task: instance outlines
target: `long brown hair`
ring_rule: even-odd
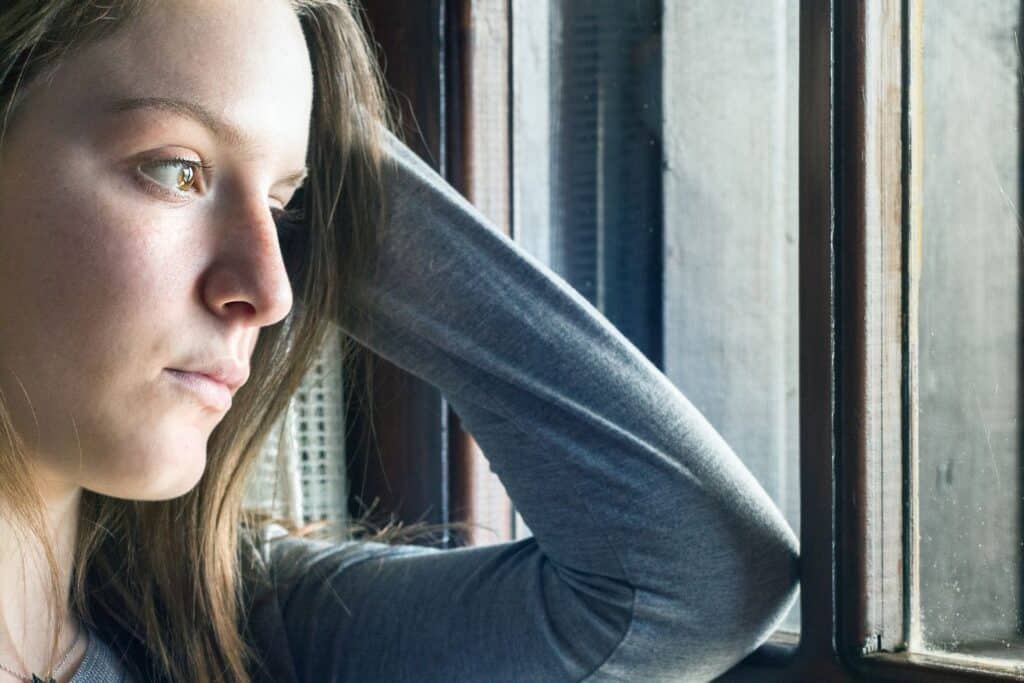
[[[237,393],[233,407],[210,435],[206,470],[195,488],[177,499],[162,501],[127,501],[83,490],[72,577],[70,608],[90,627],[101,627],[125,649],[146,680],[249,681],[260,658],[246,642],[242,567],[258,528],[269,520],[266,511],[243,509],[243,495],[263,444],[312,362],[350,287],[372,259],[382,207],[381,126],[392,128],[380,73],[366,39],[360,9],[345,0],[290,0],[304,31],[314,73],[314,99],[308,160],[310,175],[289,208],[302,208],[301,230],[282,230],[281,247],[296,298],[292,311],[281,323],[263,329],[252,357],[250,381]],[[0,5],[0,149],[26,88],[45,76],[76,48],[111,35],[150,5],[146,0],[7,0]],[[0,395],[0,503],[7,518],[39,540],[49,567],[54,596],[60,595],[58,565],[43,513],[43,501],[33,486],[24,447]],[[344,336],[346,364],[358,363],[364,374],[372,366],[368,353]],[[66,615],[54,599],[52,652],[55,656]],[[294,531],[296,520],[281,520]]]

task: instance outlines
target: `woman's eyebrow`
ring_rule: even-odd
[[[137,97],[115,100],[106,110],[111,113],[120,113],[141,109],[152,109],[167,112],[193,120],[207,128],[218,138],[229,146],[249,150],[256,147],[252,140],[236,126],[221,118],[199,103],[183,99],[164,97]],[[279,183],[297,188],[308,175],[308,166],[285,175]]]

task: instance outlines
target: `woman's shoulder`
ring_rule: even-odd
[[[296,535],[277,523],[270,523],[260,528],[256,550],[259,560],[267,576],[279,591],[292,587],[300,580],[315,575],[335,574],[369,560],[442,552],[432,547],[390,543],[368,540],[328,540]]]

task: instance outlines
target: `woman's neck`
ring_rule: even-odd
[[[50,658],[52,629],[51,608],[53,600],[49,569],[37,540],[33,537],[16,534],[7,521],[0,519],[0,584],[8,589],[0,597],[0,664],[25,676],[43,673]],[[59,659],[74,644],[56,678],[61,683],[70,679],[83,658],[88,638],[80,622],[69,609],[70,581],[73,564],[81,488],[56,492],[52,489],[45,494],[47,523],[54,538],[60,593],[57,599],[65,618],[60,637],[54,669],[59,663]],[[17,679],[0,668],[0,682]]]

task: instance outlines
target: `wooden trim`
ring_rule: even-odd
[[[508,0],[458,0],[451,2],[450,21],[453,28],[450,54],[458,55],[448,72],[458,79],[458,128],[452,131],[451,140],[460,140],[460,147],[450,156],[453,185],[465,196],[503,233],[510,236],[511,205],[510,54],[510,9]],[[460,542],[473,545],[511,540],[512,502],[472,436],[463,430],[458,415],[451,411],[449,415],[450,470],[453,520],[472,525],[460,535]]]
[[[866,102],[866,9],[863,3],[840,3],[837,9],[835,96],[835,177],[837,282],[838,286],[837,318],[843,336],[839,340],[837,402],[837,481],[836,515],[842,547],[837,549],[836,581],[839,601],[837,643],[840,657],[851,666],[855,648],[877,648],[863,630],[868,606],[863,588],[869,559],[862,559],[867,549],[867,531],[874,515],[862,507],[869,497],[866,487],[870,483],[868,442],[873,424],[868,424],[871,401],[866,353],[868,328],[872,322],[864,319],[870,302],[867,282],[865,229],[868,218],[865,197],[869,173],[866,167],[866,111],[873,106]]]
[[[900,653],[880,653],[867,656],[857,663],[857,670],[869,681],[926,681],[930,683],[956,683],[990,681],[1021,680],[1021,674],[1009,670],[997,671],[981,661],[971,661],[961,655],[948,656],[904,652]]]
[[[1019,680],[1020,666],[999,667],[980,658],[905,651],[919,608],[915,603],[917,513],[916,474],[917,420],[917,299],[920,270],[921,208],[921,107],[919,43],[922,10],[920,0],[884,0],[878,3],[839,3],[836,20],[835,144],[836,153],[835,182],[838,327],[842,334],[837,347],[838,387],[837,461],[838,577],[837,647],[843,665],[867,680],[918,681]]]
[[[402,122],[401,133],[407,144],[508,234],[510,223],[510,160],[508,118],[509,9],[507,0],[364,0],[369,26]],[[445,548],[492,540],[507,540],[511,530],[511,503],[473,438],[461,428],[461,421],[436,388],[378,357],[373,382],[375,419],[371,428],[364,412],[349,415],[355,447],[348,450],[355,455],[350,465],[350,510],[354,517],[376,504],[372,520],[437,523],[466,522],[493,529],[496,521],[484,518],[484,499],[496,499],[507,508],[498,536],[472,529],[441,533],[437,544]]]
[[[375,362],[372,395],[374,418],[371,425],[365,411],[354,405],[347,416],[350,445],[350,514],[355,518],[372,509],[371,520],[378,524],[387,521],[442,523],[450,522],[448,491],[447,407],[438,389],[377,356]],[[442,175],[446,174],[445,153],[447,139],[444,61],[446,0],[364,0],[368,29],[376,46],[391,96],[400,111],[402,126],[401,134],[406,143]],[[438,535],[437,545],[451,545],[448,533]],[[348,388],[357,390],[364,378],[355,377]]]
[[[802,0],[800,10],[799,212],[800,216],[799,257],[800,306],[801,556],[801,636],[794,674],[801,680],[842,680],[832,643],[836,618],[834,601],[835,559],[832,551],[837,540],[834,529],[835,421],[836,376],[833,360],[836,349],[834,316],[835,284],[833,153],[834,128],[833,91],[833,2]]]
[[[469,125],[471,88],[471,57],[469,53],[470,11],[469,0],[447,0],[446,5],[446,21],[448,32],[445,55],[445,75],[448,91],[449,108],[446,119],[448,133],[447,156],[449,163],[449,180],[460,193],[467,196],[469,168],[467,163],[468,147],[471,143],[468,133]],[[448,406],[448,441],[449,461],[448,465],[449,495],[453,521],[465,522],[473,520],[473,473],[472,466],[475,444],[470,434],[462,428],[461,418]],[[474,541],[472,530],[459,530],[452,545],[461,546],[472,545]]]
[[[853,658],[852,663],[858,671],[871,678],[898,681],[977,681],[1020,680],[1021,665],[999,666],[989,661],[960,654],[916,653],[906,651],[908,641],[920,641],[920,613],[916,541],[919,498],[917,492],[918,402],[917,398],[918,306],[921,269],[923,155],[921,34],[923,3],[919,0],[905,0],[898,9],[901,29],[891,33],[887,40],[900,39],[902,54],[902,85],[904,117],[902,123],[904,157],[902,205],[905,222],[900,231],[902,258],[906,355],[902,380],[904,387],[904,455],[897,470],[895,458],[884,457],[886,472],[902,472],[906,493],[899,499],[908,501],[907,516],[899,526],[902,544],[891,537],[895,530],[887,527],[884,544],[895,554],[903,554],[908,561],[903,574],[905,580],[900,596],[903,607],[903,642],[896,645],[894,638],[887,638],[899,652],[884,652]],[[896,160],[890,159],[875,169],[884,180]],[[893,495],[896,487],[884,486],[873,494],[876,499]],[[865,588],[869,599],[878,586],[869,584]],[[865,496],[870,500],[873,492],[866,486]],[[897,570],[887,564],[883,570],[888,573]],[[870,54],[865,61],[874,67]],[[882,533],[869,527],[867,533]],[[896,15],[897,8],[891,6],[890,11]]]
[[[872,39],[868,49],[874,76],[868,83],[872,108],[865,126],[872,152],[866,168],[875,170],[867,189],[869,270],[873,272],[868,309],[874,308],[874,321],[880,326],[876,333],[869,333],[868,348],[875,350],[868,358],[872,371],[870,399],[878,406],[877,427],[870,434],[871,516],[863,538],[874,543],[876,552],[871,565],[864,564],[866,611],[859,629],[864,639],[873,638],[872,646],[884,650],[896,650],[905,641],[906,600],[904,580],[906,572],[904,501],[906,497],[904,474],[905,453],[904,336],[905,329],[903,203],[904,138],[903,133],[903,28],[901,0],[887,0],[870,6],[869,23]]]
[[[905,642],[903,600],[903,451],[902,350],[903,346],[902,209],[902,134],[901,8],[897,0],[874,3],[844,3],[839,10],[838,68],[836,88],[836,176],[838,282],[839,366],[838,496],[840,629],[837,636],[841,655],[855,666],[858,657],[879,651],[902,648]]]
[[[918,472],[918,411],[919,291],[922,263],[921,249],[923,210],[923,143],[923,102],[922,55],[923,3],[918,0],[903,0],[904,39],[903,52],[905,118],[903,123],[907,150],[904,171],[904,237],[906,336],[906,364],[904,375],[906,431],[904,469],[905,488],[909,503],[903,528],[908,577],[904,585],[905,622],[907,641],[918,641],[919,624],[915,615],[920,615],[918,554],[914,544],[919,515]]]

